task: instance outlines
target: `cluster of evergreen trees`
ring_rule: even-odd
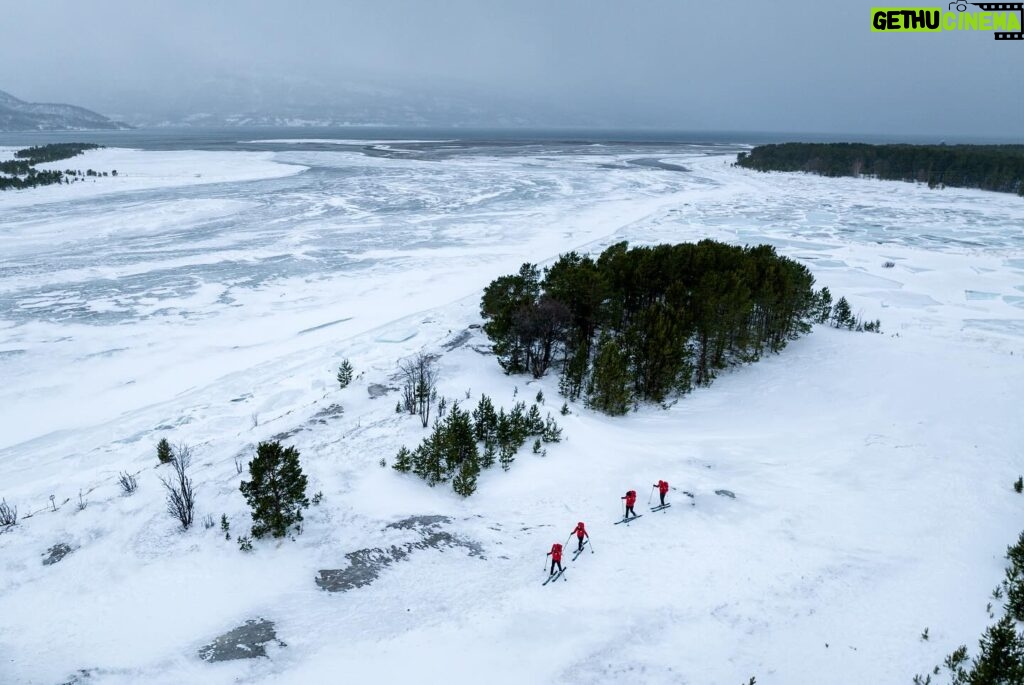
[[[624,414],[636,400],[664,401],[672,393],[686,393],[696,386],[709,386],[719,370],[731,364],[755,361],[766,352],[778,352],[791,340],[809,331],[812,323],[827,321],[831,315],[831,297],[825,306],[808,269],[794,260],[779,256],[771,246],[738,247],[706,239],[698,243],[629,248],[625,242],[608,247],[596,260],[573,252],[563,256],[542,274],[534,265],[524,264],[517,274],[499,277],[486,288],[480,305],[485,331],[506,373],[530,373],[538,378],[559,364],[561,393],[572,400],[585,395],[590,406],[610,414]]]
[[[90,143],[58,143],[32,147],[19,150],[15,152],[15,158],[29,161],[32,164],[57,161],[74,157],[88,150],[101,148],[102,146]]]
[[[763,171],[804,171],[832,177],[870,175],[881,179],[928,183],[929,187],[947,186],[973,188],[1024,195],[1024,145],[876,145],[853,143],[786,143],[759,146],[748,152],[740,152],[737,159],[738,166]]]
[[[865,321],[854,314],[852,308],[846,298],[842,296],[833,306],[831,293],[825,286],[817,295],[819,311],[817,319],[820,323],[829,323],[832,327],[863,332],[874,332],[881,333],[881,320]]]
[[[1018,630],[1018,623],[1024,620],[1024,532],[1016,543],[1008,548],[1006,557],[1009,562],[1004,581],[992,594],[995,599],[1006,598],[1003,615],[986,629],[979,643],[978,653],[970,662],[966,645],[962,645],[946,657],[943,664],[951,685],[1001,685],[1013,683],[1024,683],[1024,638]],[[913,682],[917,685],[929,685],[933,684],[932,675],[938,676],[942,670],[937,664],[931,674],[915,676]],[[995,618],[990,602],[988,609],[990,618]]]
[[[458,402],[454,402],[446,416],[435,419],[431,434],[413,451],[403,446],[398,453],[393,464],[395,470],[405,473],[411,472],[422,478],[432,487],[440,483],[451,482],[455,492],[464,497],[472,495],[476,489],[480,470],[499,464],[506,472],[513,462],[518,451],[530,437],[535,437],[534,452],[541,452],[541,444],[561,441],[561,430],[550,414],[542,419],[538,405],[534,403],[528,411],[524,402],[517,403],[509,413],[502,409],[496,411],[490,398],[483,394],[475,410],[471,413],[460,408]]]
[[[0,190],[29,188],[44,185],[64,183],[69,184],[88,176],[108,176],[107,172],[100,172],[89,169],[84,173],[79,170],[39,170],[34,167],[37,164],[71,158],[87,150],[99,148],[97,144],[85,143],[60,143],[28,148],[16,151],[14,160],[0,162]],[[114,170],[113,175],[118,175]]]

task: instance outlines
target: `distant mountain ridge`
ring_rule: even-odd
[[[52,103],[31,103],[23,101],[3,91],[0,91],[0,131],[49,131],[72,130],[113,130],[131,128],[105,116],[87,109],[73,105]]]

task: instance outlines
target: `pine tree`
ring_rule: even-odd
[[[449,473],[454,475],[458,470],[461,474],[461,469],[467,462],[471,462],[474,470],[479,473],[479,457],[473,425],[469,413],[460,409],[458,402],[454,402],[444,425],[443,436],[443,443],[445,465]]]
[[[346,388],[352,380],[353,372],[353,368],[348,359],[344,359],[339,367],[336,377],[341,389]]]
[[[409,449],[403,446],[400,449],[397,454],[394,462],[392,468],[402,473],[407,473],[411,470],[413,465],[412,454]]]
[[[497,424],[498,418],[491,400],[487,395],[482,395],[472,415],[473,419],[474,434],[477,441],[487,444],[493,443],[496,438]]]
[[[476,461],[471,459],[466,459],[460,466],[458,472],[453,479],[453,490],[462,497],[469,497],[477,490],[477,479],[479,474],[480,468]]]
[[[848,302],[845,297],[841,297],[834,306],[832,312],[832,325],[837,328],[846,328],[852,330],[856,324],[856,319]]]
[[[973,663],[967,681],[967,685],[1009,685],[1015,683],[1024,683],[1024,642],[1017,630],[1012,618],[1005,614],[998,622],[987,629],[980,641],[980,651]]]
[[[514,461],[517,448],[512,446],[511,444],[501,444],[499,450],[499,462],[503,470],[507,472]]]
[[[293,447],[283,448],[279,441],[259,443],[256,456],[249,463],[250,481],[242,481],[240,489],[251,509],[253,521],[252,534],[259,538],[269,533],[274,537],[283,537],[290,526],[302,520],[302,508],[310,506],[306,495],[307,477],[303,474],[299,461],[299,452]]]
[[[508,415],[508,432],[509,444],[514,445],[514,449],[518,450],[526,441],[531,432],[531,426],[526,413],[526,407],[525,402],[517,402]]]
[[[163,464],[170,463],[173,458],[172,448],[166,438],[161,438],[157,445],[156,451],[159,463]]]
[[[827,323],[831,315],[833,302],[831,292],[827,287],[823,287],[816,295],[816,306],[817,310],[815,316],[815,321],[820,324]]]
[[[560,442],[562,430],[557,424],[549,412],[546,418],[543,431],[541,437],[544,442],[549,443]]]
[[[531,407],[526,417],[529,435],[540,435],[544,430],[545,425],[540,413],[538,406],[534,403]]]
[[[491,468],[496,462],[497,457],[494,442],[485,445],[485,448],[480,461],[481,468]]]
[[[614,339],[607,335],[603,335],[594,361],[594,366],[588,390],[587,404],[591,407],[611,415],[619,415],[627,413],[632,397],[630,388],[632,381],[630,377],[628,359]]]

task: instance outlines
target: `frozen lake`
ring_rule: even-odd
[[[1012,448],[1024,441],[1020,419],[1024,350],[1024,199],[1008,195],[869,180],[758,173],[734,168],[736,142],[397,139],[375,130],[372,140],[259,138],[137,138],[138,150],[111,146],[53,166],[119,170],[117,179],[0,194],[0,495],[30,513],[84,489],[93,503],[79,514],[37,515],[0,540],[0,615],[28,622],[42,596],[66,635],[51,660],[44,628],[0,628],[0,652],[13,653],[12,682],[54,682],[79,668],[98,668],[95,681],[316,682],[331,664],[388,660],[424,655],[428,673],[470,683],[491,663],[504,664],[493,682],[596,682],[623,674],[590,654],[617,654],[624,635],[639,634],[670,651],[685,643],[678,661],[635,648],[624,659],[639,682],[737,683],[749,677],[808,684],[804,668],[850,675],[848,682],[908,682],[923,654],[916,638],[928,593],[991,589],[986,563],[1018,534],[1003,505],[983,505],[1017,476]],[[419,437],[418,427],[396,423],[392,400],[367,401],[365,384],[387,381],[399,356],[434,348],[476,321],[480,291],[494,278],[567,251],[597,251],[616,242],[682,242],[705,238],[741,244],[767,243],[808,265],[817,279],[868,319],[881,318],[885,336],[819,331],[776,358],[728,376],[667,412],[651,409],[617,423],[585,413],[569,416],[563,455],[523,465],[467,503],[375,467],[378,459]],[[641,582],[635,593],[673,640],[610,615],[634,599],[629,589],[609,590],[620,567],[593,566],[602,608],[576,615],[537,598],[514,559],[539,544],[528,531],[574,515],[563,503],[573,491],[590,507],[628,468],[610,457],[635,449],[650,455],[660,474],[685,464],[687,483],[741,490],[737,514],[712,494],[678,546],[666,548],[674,563]],[[250,564],[235,550],[212,552],[218,536],[178,533],[164,514],[155,477],[132,499],[118,497],[111,480],[120,469],[149,469],[158,436],[199,446],[203,512],[245,520],[233,460],[259,440],[293,429],[336,400],[346,407],[343,420],[295,438],[327,498],[294,549],[260,549]],[[377,543],[383,521],[442,511],[486,545],[495,567],[422,555],[345,605],[328,603],[311,579],[349,549]],[[256,666],[212,671],[191,657],[202,638],[259,614],[276,614],[290,651],[266,671]],[[448,396],[486,389],[510,402],[516,379],[504,377],[493,360],[463,347],[444,360]],[[908,595],[886,634],[866,606],[891,606],[925,555],[963,543],[963,558]],[[982,615],[957,623],[966,599],[954,597],[931,614],[953,647],[979,635]],[[37,553],[61,537],[83,547],[51,575],[41,572]],[[837,631],[865,651],[803,658],[822,631]],[[331,373],[340,357],[351,357],[362,377],[337,400]],[[161,568],[205,563],[194,596]],[[488,641],[454,672],[445,667],[480,625]],[[511,662],[499,647],[510,637],[537,651],[531,666]],[[536,622],[566,622],[576,631],[541,645]],[[673,596],[670,569],[686,567],[690,591]],[[425,576],[440,578],[424,602],[407,599]],[[153,611],[174,617],[164,640],[153,637]],[[726,575],[731,601],[699,596]],[[435,628],[453,640],[432,661],[428,655]],[[476,612],[493,598],[517,622]],[[661,553],[665,530],[641,543],[643,554]],[[717,645],[703,662],[695,639],[714,634]],[[559,670],[560,648],[584,666],[577,672]],[[975,484],[974,474],[991,470],[999,482]],[[554,407],[557,378],[541,381]],[[835,528],[824,529],[814,520],[823,507]],[[775,397],[791,379],[800,379],[784,402]],[[764,572],[739,570],[748,558],[764,564]],[[153,582],[169,589],[166,598],[146,595]],[[453,563],[466,584],[445,581]],[[502,538],[490,524],[516,526]],[[930,518],[900,518],[905,507]],[[957,504],[935,501],[955,490]],[[737,431],[738,416],[756,428]]]

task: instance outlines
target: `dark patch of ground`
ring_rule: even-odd
[[[441,529],[441,525],[450,523],[450,518],[443,516],[415,516],[388,524],[385,529],[412,530],[420,534],[420,541],[381,548],[368,548],[346,554],[349,564],[347,568],[321,570],[315,582],[320,588],[330,592],[343,592],[368,585],[375,581],[383,569],[395,562],[405,559],[416,551],[429,549],[460,548],[468,550],[469,555],[484,559],[483,550],[479,543],[455,535]]]
[[[266,656],[266,644],[275,643],[282,647],[287,645],[278,639],[276,633],[273,622],[262,618],[247,621],[242,625],[216,638],[210,643],[199,649],[198,654],[200,658],[211,663],[232,660],[257,658]]]
[[[72,547],[65,543],[58,543],[48,549],[44,559],[42,561],[42,565],[52,565],[62,560],[62,559],[73,551]]]

